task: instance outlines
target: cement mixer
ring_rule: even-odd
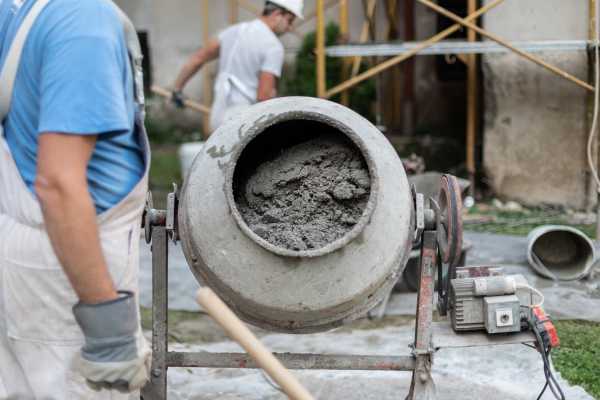
[[[416,330],[410,356],[386,355],[274,354],[289,369],[327,369],[413,371],[413,379],[408,399],[435,399],[435,385],[430,375],[435,353],[439,348],[539,342],[525,322],[536,319],[532,295],[521,275],[503,277],[499,266],[456,267],[461,255],[462,235],[461,197],[457,179],[447,174],[441,178],[437,202],[429,198],[430,207],[426,209],[424,196],[409,186],[402,164],[394,148],[375,126],[351,110],[333,102],[306,97],[289,97],[258,103],[229,120],[213,133],[191,166],[180,193],[176,186],[167,199],[167,210],[154,210],[150,192],[144,217],[147,242],[152,241],[153,285],[153,371],[141,394],[144,399],[166,399],[168,367],[257,368],[257,363],[244,353],[212,353],[168,352],[167,301],[168,239],[179,241],[192,273],[201,285],[210,287],[244,321],[270,331],[297,334],[326,331],[345,324],[366,313],[389,294],[399,274],[403,272],[414,243],[421,242]],[[439,282],[437,303],[434,299],[435,269],[442,277],[442,263],[449,263],[447,277]],[[448,322],[431,322],[435,303],[441,316],[451,315]],[[538,315],[551,344],[551,322]]]
[[[277,332],[304,333],[323,331],[345,324],[373,308],[391,289],[398,275],[402,273],[412,247],[413,211],[411,194],[401,161],[388,141],[371,123],[351,110],[335,103],[302,97],[290,97],[258,104],[222,125],[211,137],[194,162],[182,188],[179,209],[180,236],[183,250],[192,271],[202,286],[209,286],[245,321],[261,328]],[[286,169],[276,176],[257,177],[263,181],[255,184],[274,187],[246,188],[263,209],[272,195],[292,204],[275,205],[275,210],[258,211],[259,223],[250,223],[240,209],[242,203],[235,198],[245,174],[254,174],[261,169]],[[284,229],[278,235],[292,237],[289,241],[269,242],[265,230]],[[337,223],[335,213],[342,217],[357,208],[359,212],[346,218],[355,220]],[[303,218],[309,218],[293,232],[281,225],[292,224]],[[328,235],[328,230],[346,228],[341,235]],[[319,222],[320,209],[329,207],[330,215],[323,215]],[[345,158],[336,165],[325,165],[336,157]],[[364,200],[351,198],[351,193],[363,193]],[[284,160],[272,159],[287,153],[293,153]],[[356,163],[355,169],[343,164]],[[344,143],[343,148],[336,148],[336,143]],[[306,202],[301,197],[313,197]]]

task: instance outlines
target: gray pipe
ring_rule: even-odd
[[[590,239],[580,231],[568,226],[546,225],[533,229],[528,235],[528,244],[527,257],[532,268],[542,276],[559,280],[576,280],[588,275],[593,267],[596,255],[594,246]],[[545,268],[540,267],[534,258],[532,251]]]

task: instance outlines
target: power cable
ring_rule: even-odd
[[[582,276],[578,278],[570,280],[562,280],[557,278],[548,270],[534,253],[535,252],[531,251],[531,254],[534,259],[539,267],[547,273],[550,278],[554,281],[558,283],[570,283],[578,281],[582,279],[587,275]]]
[[[600,40],[600,6],[596,3],[595,10],[595,39],[594,44],[595,60],[595,81],[594,104],[594,109],[593,120],[590,134],[589,136],[587,149],[588,161],[593,175],[596,181],[598,190],[600,191],[600,180],[596,169],[593,164],[592,157],[592,145],[597,127],[598,119],[598,109],[600,93],[600,56],[599,52]]]
[[[544,302],[544,297],[541,292],[534,288],[528,285],[520,284],[516,284],[516,287],[524,288],[529,289],[533,292],[537,293],[540,297],[542,301],[538,304],[532,305],[523,305],[520,307],[531,308],[537,308],[542,306]]]
[[[548,386],[557,400],[565,400],[565,396],[552,372],[552,369],[550,364],[549,359],[550,352],[552,347],[546,349],[536,324],[531,318],[527,317],[526,320],[527,324],[530,326],[534,333],[538,342],[539,348],[539,352],[541,353],[544,366],[544,371],[546,379],[546,383],[543,389],[538,398],[538,400],[541,398]]]
[[[283,393],[285,393],[283,390],[271,381],[262,369],[260,371],[264,379],[270,386],[279,391]]]

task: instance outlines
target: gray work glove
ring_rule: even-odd
[[[85,336],[85,344],[81,350],[81,370],[91,388],[99,392],[103,388],[110,389],[114,388],[120,392],[127,393],[140,388],[144,386],[151,368],[151,350],[141,332],[140,324],[137,315],[137,306],[133,292],[119,292],[119,298],[111,301],[96,303],[78,303],[73,308],[74,315]]]
[[[172,94],[171,102],[175,104],[178,108],[184,108],[186,107],[185,103],[184,103],[186,99],[182,92],[180,91],[174,91],[173,89]]]

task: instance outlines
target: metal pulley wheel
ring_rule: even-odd
[[[152,236],[152,229],[151,216],[153,208],[152,192],[148,191],[146,199],[146,205],[144,210],[143,215],[142,227],[145,228],[145,235],[146,243],[150,244]]]
[[[457,264],[460,260],[462,244],[462,203],[459,186],[456,177],[448,174],[442,177],[439,188],[438,195],[438,203],[439,207],[438,218],[438,239],[440,254],[443,262],[448,263]]]
[[[439,254],[438,265],[438,275],[442,277],[442,262],[449,264],[447,275],[444,281],[438,279],[439,312],[440,316],[446,316],[448,311],[452,308],[449,297],[450,282],[453,278],[455,266],[460,260],[462,244],[462,204],[459,186],[456,178],[451,175],[447,174],[442,177],[439,188],[438,195],[438,204],[439,208],[437,214],[438,250]]]

